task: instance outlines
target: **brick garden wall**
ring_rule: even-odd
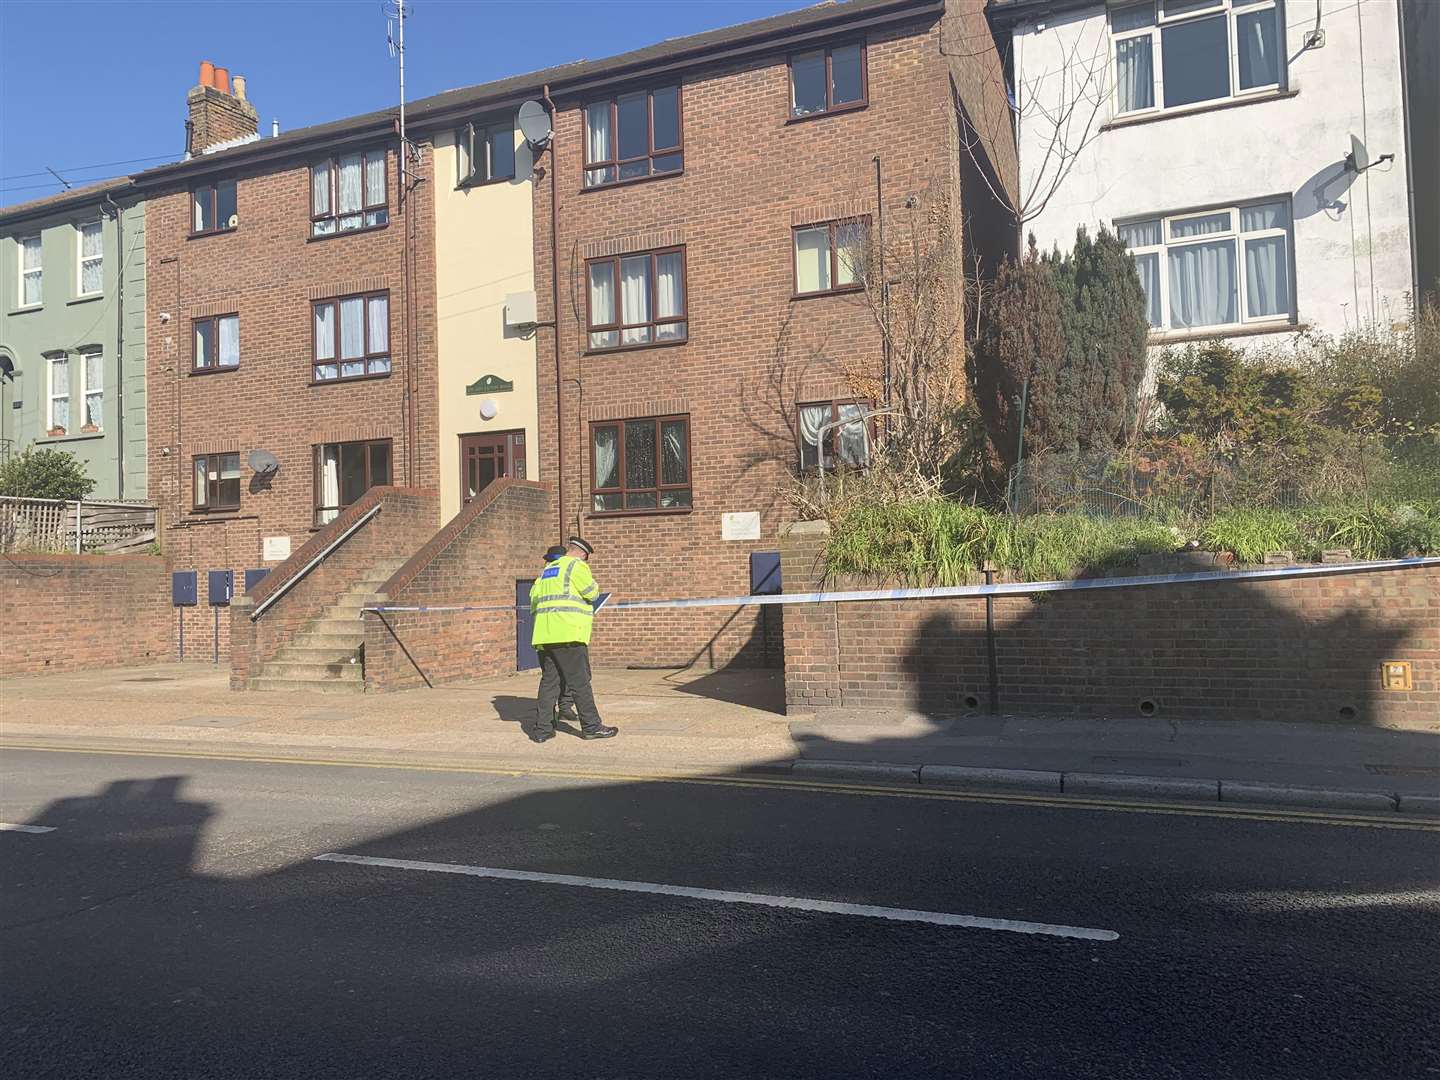
[[[1183,585],[1056,594],[1040,599],[997,598],[995,616],[1001,711],[1094,717],[1138,717],[1142,700],[1155,703],[1157,723],[1173,717],[1403,724],[1440,719],[1440,569],[1433,567],[1266,582]],[[785,609],[786,706],[796,713],[834,707],[960,712],[989,704],[984,601],[958,600],[799,605]],[[818,589],[822,581],[823,526],[807,523],[793,528],[781,543],[785,591]],[[1380,664],[1389,659],[1413,663],[1414,691],[1381,691]],[[843,579],[830,583],[836,588],[869,588],[874,584]]]
[[[547,526],[553,519],[553,495],[549,489],[535,482],[501,480],[488,487],[421,548],[383,587],[387,603],[402,605],[514,605],[516,581],[536,578],[542,566]],[[384,691],[428,686],[515,671],[517,623],[514,610],[474,612],[392,613],[366,615],[365,674],[367,691]]]
[[[41,555],[8,555],[0,568],[0,676],[146,664],[173,659],[174,616],[169,603],[168,577],[164,558],[155,556]]]
[[[254,672],[292,639],[294,634],[329,607],[365,573],[381,561],[407,556],[433,536],[439,496],[432,489],[372,488],[257,584],[253,592],[235,600],[230,610],[229,633],[232,689],[243,689]],[[255,607],[293,577],[321,551],[377,505],[381,510],[255,620],[250,619]]]

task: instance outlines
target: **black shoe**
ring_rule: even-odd
[[[529,733],[529,737],[533,743],[543,743],[556,737],[556,733],[552,730],[547,731],[533,731]]]
[[[618,727],[602,725],[592,729],[583,729],[581,733],[581,737],[586,740],[604,739],[616,736],[618,733]]]
[[[577,712],[561,710],[558,715],[558,719],[574,725],[580,725],[580,720]]]

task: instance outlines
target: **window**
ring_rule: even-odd
[[[236,181],[224,180],[197,188],[192,194],[192,235],[232,230],[238,226]]]
[[[390,484],[392,474],[392,446],[390,440],[367,442],[334,443],[315,446],[314,452],[315,526],[322,526],[335,519],[344,508],[354,503],[371,487]]]
[[[64,435],[68,432],[70,413],[70,372],[68,356],[51,356],[47,358],[48,374],[47,411],[47,433],[51,435]]]
[[[799,118],[865,106],[867,98],[866,50],[864,44],[849,44],[794,56],[790,58],[791,118]]]
[[[1150,0],[1146,3],[1110,10],[1118,114],[1174,108],[1279,88],[1283,80],[1284,64],[1280,0]]]
[[[98,221],[80,224],[76,227],[77,239],[77,263],[78,269],[77,296],[98,295],[103,289],[103,236],[102,223]]]
[[[587,261],[587,303],[590,351],[595,351],[686,340],[688,332],[684,255],[682,248]]]
[[[870,463],[870,433],[864,420],[860,418],[867,408],[865,404],[854,402],[823,402],[799,405],[800,464],[803,471],[811,471],[820,467],[833,468],[837,465],[864,467]],[[853,418],[852,422],[832,427],[821,436],[822,427]]]
[[[314,381],[319,382],[388,374],[392,368],[389,347],[389,314],[388,291],[318,302],[313,305],[313,329],[312,372]]]
[[[633,511],[652,511],[689,510],[692,506],[688,416],[638,419],[592,425],[592,510],[597,513]]]
[[[388,223],[387,151],[377,150],[344,154],[313,165],[311,169],[312,235],[318,237],[359,229],[380,227]]]
[[[868,224],[868,219],[854,219],[847,221],[834,221],[793,229],[794,265],[794,294],[800,296],[855,290],[863,287],[863,262]]]
[[[20,306],[34,306],[42,303],[42,280],[43,274],[41,237],[36,235],[19,239],[18,243],[20,263]]]
[[[592,103],[585,110],[586,133],[584,187],[588,188],[679,172],[683,166],[681,108],[679,86],[642,91]]]
[[[1288,202],[1276,201],[1118,224],[1117,231],[1132,251],[1147,300],[1149,323],[1153,329],[1185,329],[1218,327],[1256,322],[1290,321],[1292,313],[1290,208]]]
[[[239,322],[238,315],[231,314],[196,320],[194,324],[194,341],[192,370],[197,372],[233,369],[239,365]]]
[[[462,186],[514,178],[516,169],[515,156],[515,132],[512,124],[484,126],[469,124],[457,133],[458,184]]]
[[[83,409],[82,432],[97,432],[103,430],[104,378],[103,352],[97,351],[90,351],[81,354],[83,386]]]
[[[198,510],[223,510],[239,508],[241,483],[239,452],[198,456],[194,458],[194,507]]]

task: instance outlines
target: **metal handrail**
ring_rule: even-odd
[[[260,602],[249,617],[254,621],[265,611],[282,597],[342,543],[357,531],[381,510],[381,504],[377,503],[358,518],[331,541],[296,573]]]

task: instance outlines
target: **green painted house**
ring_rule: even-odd
[[[143,501],[146,495],[146,407],[145,208],[123,178],[0,209],[0,458],[20,453],[29,446],[55,447],[76,454],[96,483],[92,498]]]

